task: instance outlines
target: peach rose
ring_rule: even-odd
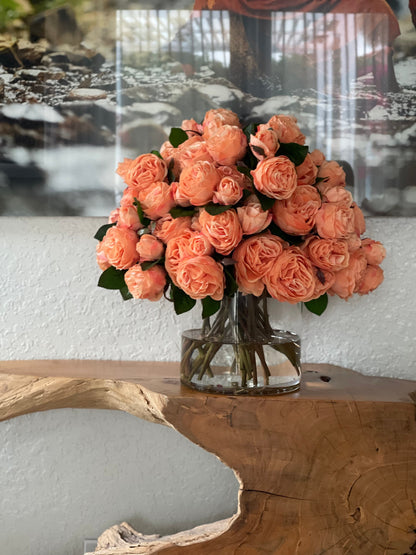
[[[177,276],[178,286],[193,299],[202,299],[208,296],[215,300],[222,300],[224,293],[225,280],[222,266],[209,256],[197,256],[199,257],[185,259],[180,262],[177,269]]]
[[[335,281],[335,272],[318,268],[315,268],[315,288],[310,300],[318,298],[328,291],[331,288]]]
[[[305,136],[301,132],[297,124],[297,120],[296,117],[279,114],[271,117],[267,125],[275,130],[277,134],[278,140],[282,143],[296,143],[301,145],[305,145]]]
[[[250,235],[261,232],[268,227],[272,220],[272,215],[270,211],[264,211],[256,195],[251,195],[246,200],[243,206],[237,208],[237,212],[240,224],[244,235]]]
[[[279,200],[289,198],[293,193],[297,185],[297,176],[295,166],[286,156],[278,156],[260,161],[255,170],[251,171],[256,189],[270,198],[274,198]]]
[[[235,262],[236,280],[240,291],[247,294],[252,294],[256,296],[260,296],[264,289],[264,285],[262,281],[263,276],[270,271],[275,259],[283,252],[284,242],[279,238],[267,233],[259,235],[243,240],[233,253],[232,257]]]
[[[350,233],[346,238],[347,243],[349,252],[351,253],[357,251],[361,246],[361,240],[359,236],[355,233]]]
[[[144,189],[155,182],[164,181],[167,175],[167,166],[164,160],[160,159],[157,155],[151,154],[144,154],[131,161],[131,162],[127,170],[123,169],[124,174],[123,177],[128,186],[137,186],[141,189]]]
[[[183,143],[178,147],[178,154],[177,159],[179,163],[181,170],[197,161],[205,160],[206,161],[213,162],[213,158],[208,151],[207,143],[198,135],[192,137]]]
[[[215,132],[210,135],[206,142],[207,149],[214,161],[220,165],[231,165],[242,159],[245,154],[247,146],[247,139],[243,131],[238,126],[224,125]]]
[[[160,149],[160,153],[166,163],[167,167],[169,167],[175,177],[175,179],[179,178],[180,173],[181,169],[179,161],[179,149],[172,146],[169,141],[165,141],[162,145]]]
[[[247,178],[251,184],[251,180],[237,169],[236,165],[228,165],[226,166],[217,166],[217,170],[220,175],[220,178],[227,177],[231,178],[238,182],[238,183],[243,189],[246,184]]]
[[[317,186],[321,193],[324,194],[329,189],[336,186],[346,186],[346,177],[345,172],[341,166],[335,161],[324,161],[319,168],[318,174],[318,178],[324,179],[320,181]]]
[[[179,235],[183,231],[191,228],[191,217],[179,217],[175,219],[169,214],[161,218],[156,221],[154,231],[153,229],[153,234],[165,244],[171,239]]]
[[[249,146],[254,156],[259,160],[266,158],[273,157],[280,145],[278,139],[276,131],[266,124],[262,124],[257,127],[257,131],[255,135],[250,135]],[[263,151],[263,154],[260,152]]]
[[[96,260],[99,267],[102,271],[104,271],[110,267],[111,265],[108,261],[103,251],[103,249],[102,242],[99,242],[96,247]]]
[[[213,202],[223,205],[232,205],[237,203],[241,198],[243,194],[243,190],[237,181],[232,177],[222,177],[215,190],[213,198]]]
[[[120,209],[118,208],[117,208],[112,211],[111,212],[108,219],[108,223],[115,223],[117,222],[119,217],[119,213]]]
[[[154,261],[160,259],[163,255],[164,251],[164,247],[163,243],[151,234],[146,233],[140,237],[139,241],[136,246],[136,249],[140,257],[140,263],[148,261]]]
[[[321,150],[315,149],[310,154],[312,160],[317,167],[321,166],[325,160],[325,157]]]
[[[104,255],[111,265],[120,270],[127,269],[137,263],[139,259],[139,256],[136,250],[136,244],[138,240],[137,234],[131,229],[115,227],[111,227],[107,232],[101,244]]]
[[[206,112],[203,123],[202,123],[204,139],[208,139],[212,133],[214,133],[221,127],[225,125],[229,125],[234,126],[241,127],[238,116],[233,111],[226,109],[220,108],[218,109],[213,109]]]
[[[171,186],[164,182],[155,182],[149,187],[141,192],[138,199],[145,213],[150,219],[155,220],[168,214],[171,209],[175,206],[175,202],[173,198],[173,192]]]
[[[127,187],[123,192],[123,194],[120,202],[120,206],[122,207],[126,207],[133,206],[134,201],[139,198],[139,195],[142,190],[141,188],[132,186],[134,187]]]
[[[194,119],[189,119],[187,120],[183,120],[181,125],[181,129],[188,133],[188,137],[196,136],[194,135],[196,134],[202,134],[203,130],[203,129],[202,125],[197,123]]]
[[[355,233],[359,236],[363,234],[364,233],[366,229],[366,225],[363,213],[356,203],[353,203],[352,208],[354,216],[354,229]]]
[[[310,232],[315,224],[315,217],[321,205],[321,198],[316,188],[310,185],[298,185],[291,197],[284,200],[276,200],[272,208],[273,220],[284,232],[294,235],[304,235]]]
[[[311,263],[298,247],[293,246],[284,250],[282,254],[275,260],[269,272],[262,278],[270,295],[278,300],[282,302],[288,302],[292,304],[311,299],[315,289],[315,274]]]
[[[242,238],[242,229],[236,212],[233,208],[221,213],[213,216],[204,210],[200,211],[199,222],[203,234],[207,237],[209,241],[218,253],[226,255],[230,254],[234,248],[238,245]]]
[[[300,165],[296,166],[296,170],[298,181],[297,180],[298,185],[311,185],[315,183],[318,172],[318,169],[313,160],[310,154],[307,154],[304,160]]]
[[[124,278],[129,291],[135,299],[147,299],[151,301],[157,301],[162,297],[166,283],[166,274],[164,270],[161,266],[157,265],[145,271],[141,268],[140,264],[136,264],[126,272]]]
[[[175,285],[177,285],[177,269],[180,262],[185,259],[200,256],[210,256],[213,252],[213,248],[209,241],[202,233],[192,231],[188,229],[183,231],[181,234],[174,237],[168,241],[165,254],[165,266],[168,273]]]
[[[368,264],[366,268],[364,275],[362,279],[358,285],[356,291],[360,295],[365,295],[374,290],[382,283],[384,279],[384,275],[383,270],[377,265]]]
[[[323,202],[329,202],[337,205],[344,208],[350,208],[353,203],[353,198],[350,192],[342,186],[336,186],[326,190],[322,197]]]
[[[352,209],[346,209],[330,203],[323,203],[321,207],[316,214],[315,219],[316,228],[318,233],[321,238],[335,238],[340,239],[348,237],[349,234],[354,232],[354,214]]]
[[[211,201],[216,187],[220,180],[220,176],[213,163],[206,161],[198,161],[183,170],[180,176],[179,183],[177,189],[177,193],[181,199],[186,199],[191,204],[195,206],[202,206]],[[181,203],[182,206],[186,205]]]
[[[119,218],[117,224],[118,227],[122,227],[130,229],[136,231],[144,227],[140,220],[138,214],[137,209],[133,204],[128,206],[121,206],[119,210]]]
[[[334,283],[328,292],[333,295],[335,294],[346,300],[355,292],[359,284],[363,278],[366,270],[367,264],[364,254],[360,250],[350,254],[349,266],[335,273],[335,279]]]
[[[323,270],[336,271],[348,267],[350,255],[348,249],[348,244],[346,240],[338,239],[322,239],[316,236],[314,236],[306,242],[306,246],[302,248],[306,256],[311,260],[312,264]]]
[[[386,255],[386,251],[384,247],[381,242],[373,240],[369,238],[364,238],[361,243],[363,252],[367,260],[368,264],[375,266],[379,265],[384,259]]]

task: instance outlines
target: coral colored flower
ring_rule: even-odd
[[[377,265],[368,264],[363,277],[359,283],[355,291],[360,295],[368,294],[374,290],[382,283],[384,279],[384,275],[383,270]]]
[[[251,171],[256,189],[270,198],[274,198],[279,200],[289,198],[293,193],[297,185],[297,176],[295,166],[286,156],[276,156],[278,157],[268,158],[259,162],[255,170]]]
[[[317,167],[321,166],[325,160],[325,157],[321,150],[316,149],[309,153],[312,159],[312,160]]]
[[[264,275],[263,280],[270,295],[280,301],[293,304],[311,299],[315,290],[315,275],[313,267],[309,260],[298,247],[293,246],[284,250],[282,254],[275,260],[269,272]]]
[[[145,271],[141,268],[140,264],[136,264],[126,272],[124,278],[128,289],[134,298],[139,299],[147,299],[151,301],[157,301],[162,297],[164,289],[166,285],[166,274],[164,270],[161,266],[157,265]]]
[[[202,299],[208,296],[215,300],[222,300],[224,293],[225,280],[222,266],[209,256],[198,256],[193,258],[188,258],[180,262],[177,269],[177,281],[180,288],[193,299]]]
[[[153,183],[158,181],[162,181],[166,178],[167,172],[167,166],[165,162],[156,155],[152,154],[144,154],[131,161],[127,171],[124,172],[124,179],[128,186],[137,186],[141,189],[144,189]]]
[[[97,246],[96,247],[96,260],[98,265],[102,271],[104,271],[110,267],[111,265],[108,261],[103,251],[102,246],[102,242],[99,242]]]
[[[272,208],[273,220],[284,232],[294,235],[304,235],[310,232],[315,224],[315,217],[321,205],[321,198],[316,188],[310,185],[299,185],[288,199],[280,200],[276,200]]]
[[[195,136],[195,134],[202,134],[203,130],[203,129],[202,125],[197,123],[194,119],[186,119],[188,120],[183,120],[181,125],[181,129],[187,132],[189,138],[190,137]]]
[[[316,228],[318,233],[321,238],[347,238],[349,234],[354,233],[354,214],[352,209],[346,209],[330,203],[323,203],[321,207],[316,214],[315,219]]]
[[[311,185],[315,183],[318,172],[318,168],[315,164],[310,154],[307,154],[304,160],[300,165],[296,166],[296,171],[298,179],[298,185]]]
[[[216,187],[220,180],[220,176],[213,163],[206,161],[198,161],[183,169],[181,174],[175,195],[178,194],[179,198],[186,200],[191,204],[195,206],[202,206],[211,201]]]
[[[375,266],[379,265],[384,259],[386,255],[386,251],[384,247],[381,242],[373,240],[369,238],[366,238],[362,240],[361,244],[363,252],[367,260],[368,264]]]
[[[177,269],[180,262],[187,258],[192,258],[198,256],[211,255],[213,252],[213,248],[208,239],[201,233],[187,229],[180,234],[168,241],[165,254],[165,266],[167,271],[173,282],[177,285]]]
[[[330,188],[326,190],[322,197],[323,202],[329,202],[343,208],[350,208],[353,203],[353,198],[350,192],[342,186],[336,186]]]
[[[314,268],[316,276],[315,277],[315,287],[312,295],[310,300],[318,298],[328,291],[331,288],[335,281],[335,272],[318,268]]]
[[[150,219],[155,220],[167,215],[171,209],[175,206],[175,202],[173,198],[173,194],[171,186],[164,182],[156,182],[140,193],[138,199],[145,213]]]
[[[162,242],[152,235],[147,233],[141,236],[136,246],[136,249],[140,257],[140,263],[147,261],[152,261],[160,259],[163,255],[165,248]]]
[[[335,273],[335,281],[331,288],[328,292],[331,294],[335,294],[346,300],[351,297],[354,292],[356,292],[358,285],[364,277],[367,266],[367,262],[365,257],[361,250],[351,253],[348,267]]]
[[[349,234],[348,235],[345,239],[348,245],[348,249],[350,253],[357,251],[361,246],[361,240],[359,236],[354,232]]]
[[[212,216],[206,210],[202,210],[199,216],[199,222],[202,232],[207,238],[218,253],[226,255],[230,254],[234,248],[238,245],[242,238],[242,229],[236,211],[232,208],[220,214]]]
[[[246,200],[243,206],[237,208],[237,212],[241,227],[244,235],[250,235],[261,232],[267,227],[268,227],[272,220],[272,215],[270,211],[263,210],[259,201],[256,195],[251,195]]]
[[[119,217],[119,213],[120,209],[118,208],[116,209],[114,209],[110,214],[108,219],[108,223],[115,223],[117,222]]]
[[[215,132],[210,135],[206,142],[207,150],[217,164],[222,165],[232,165],[243,158],[245,154],[247,146],[247,139],[243,131],[238,126],[224,125]]]
[[[317,186],[321,193],[324,194],[330,188],[337,186],[346,186],[346,177],[345,172],[341,166],[335,161],[324,161],[319,168],[318,174],[318,178],[324,179],[320,181]]]
[[[274,115],[269,121],[267,125],[275,130],[277,134],[278,140],[282,143],[296,143],[304,146],[305,140],[305,136],[301,132],[297,124],[297,120],[296,117],[280,114],[278,115]]]
[[[203,129],[203,135],[204,139],[207,139],[221,127],[225,125],[229,125],[234,126],[241,127],[238,116],[233,111],[226,109],[221,108],[217,109],[213,109],[206,112],[202,125]]]
[[[155,227],[153,231],[153,235],[159,239],[165,244],[171,239],[181,234],[183,231],[191,228],[191,217],[179,217],[175,219],[169,214],[157,220],[156,219]]]
[[[237,203],[241,198],[243,194],[243,190],[238,182],[232,177],[222,177],[220,181],[216,187],[213,197],[213,202],[223,205],[232,205]]]
[[[363,213],[356,203],[353,203],[352,208],[354,216],[354,229],[355,233],[359,236],[363,234],[364,233],[366,229],[366,225]]]
[[[117,223],[117,226],[127,228],[136,231],[144,227],[139,218],[136,206],[131,205],[129,206],[121,206],[119,210],[119,215]]]
[[[110,264],[116,268],[121,270],[129,268],[138,262],[139,256],[136,250],[136,244],[138,240],[137,234],[131,229],[115,227],[111,227],[107,232],[101,244],[101,248],[104,255]]]
[[[347,267],[349,263],[350,254],[348,250],[348,244],[346,240],[338,239],[324,239],[314,236],[306,241],[306,245],[302,247],[302,249],[306,256],[311,260],[312,264],[323,270],[337,271]]]
[[[178,153],[176,158],[179,164],[181,170],[197,161],[203,161],[214,162],[213,158],[208,151],[207,144],[199,135],[194,135],[178,147]]]
[[[284,242],[279,238],[268,233],[247,238],[240,243],[233,253],[232,257],[235,262],[236,280],[240,291],[247,294],[261,295],[264,289],[264,285],[262,281],[263,276],[270,271],[273,264],[277,257],[283,252]]]
[[[238,170],[235,165],[229,165],[225,166],[218,166],[217,169],[221,179],[224,177],[229,177],[237,181],[240,186],[244,188],[247,182],[247,178],[250,183],[251,183],[250,179]]]
[[[257,127],[256,135],[250,135],[249,145],[252,152],[255,157],[260,160],[274,156],[280,145],[276,131],[266,124],[262,124]]]

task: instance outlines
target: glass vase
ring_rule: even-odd
[[[192,329],[182,333],[181,380],[183,384],[201,391],[228,394],[253,394],[257,395],[286,393],[296,391],[300,386],[301,375],[300,354],[300,338],[295,331],[273,328],[270,322],[268,302],[272,301],[278,305],[286,305],[273,299],[267,298],[266,293],[259,297],[237,293],[232,297],[223,297],[219,311],[210,319],[205,319],[201,329]],[[294,310],[298,307],[289,306]]]

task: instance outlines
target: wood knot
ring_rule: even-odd
[[[326,383],[331,381],[331,377],[327,376],[323,376],[325,375],[321,376],[320,377],[321,381],[326,382]]]
[[[357,507],[354,512],[351,516],[356,522],[359,522],[361,519],[361,511],[360,507]]]

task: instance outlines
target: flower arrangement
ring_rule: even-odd
[[[124,299],[134,298],[158,301],[163,295],[174,302],[175,311],[179,314],[191,309],[200,298],[205,318],[219,310],[222,298],[233,296],[238,291],[256,296],[269,295],[281,302],[294,303],[303,302],[310,311],[320,315],[328,304],[328,294],[347,299],[355,293],[362,295],[374,290],[384,279],[380,265],[386,253],[381,242],[361,237],[365,230],[364,216],[347,189],[345,171],[336,161],[328,161],[320,150],[309,151],[295,117],[275,114],[267,123],[251,124],[243,129],[237,115],[226,108],[207,111],[201,125],[192,119],[183,121],[181,128],[174,128],[160,150],[128,159],[119,164],[117,171],[127,185],[118,208],[111,213],[108,224],[98,230],[97,262],[103,271],[98,286],[120,291]]]

